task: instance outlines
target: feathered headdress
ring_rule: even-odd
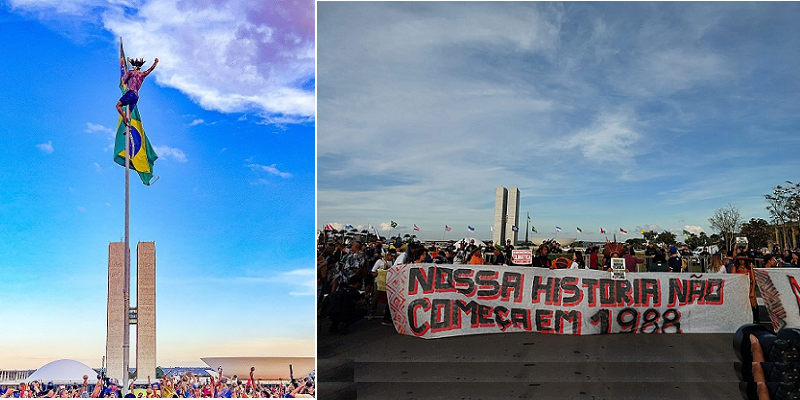
[[[134,69],[139,70],[140,70],[143,65],[145,64],[145,60],[143,58],[135,59],[129,58],[128,60],[131,65],[132,65]]]

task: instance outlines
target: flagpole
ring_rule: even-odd
[[[526,232],[525,241],[526,243],[529,242],[529,235],[528,237],[529,231],[529,223],[530,221],[529,214],[527,215],[526,228]]]
[[[124,265],[125,281],[123,293],[125,309],[125,316],[123,340],[123,368],[124,366],[122,393],[127,394],[128,386],[130,356],[129,352],[130,344],[130,321],[129,317],[130,311],[130,281],[131,277],[130,256],[129,229],[130,187],[129,189],[130,173],[131,130],[131,115],[130,104],[126,108],[126,112],[128,123],[126,127],[125,180],[124,245],[125,263]]]

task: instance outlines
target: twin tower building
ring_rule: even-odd
[[[497,187],[496,192],[493,231],[493,242],[496,244],[505,245],[507,239],[511,239],[512,244],[516,245],[520,229],[519,220],[520,192],[517,187],[506,188],[504,187]]]
[[[126,369],[130,367],[129,355],[130,325],[136,325],[136,357],[135,366],[137,379],[145,380],[148,376],[155,380],[156,373],[156,287],[155,242],[139,242],[137,248],[136,303],[134,307],[130,307],[130,271],[125,270],[125,247],[123,242],[111,242],[109,246],[108,273],[107,334],[106,343],[106,376],[121,382],[127,382]]]

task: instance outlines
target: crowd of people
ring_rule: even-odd
[[[509,238],[504,245],[490,243],[486,246],[480,246],[473,240],[447,243],[438,247],[425,245],[419,242],[403,242],[399,236],[386,241],[375,241],[368,243],[354,241],[346,244],[321,236],[318,243],[317,280],[319,315],[332,321],[330,332],[346,333],[348,326],[363,318],[373,319],[379,315],[378,309],[383,305],[382,324],[392,325],[386,292],[386,271],[393,265],[412,263],[487,265],[513,265],[512,254],[514,247]],[[530,264],[524,266],[554,269],[559,268],[611,270],[611,259],[623,258],[626,271],[635,272],[641,264],[649,271],[687,272],[694,262],[705,273],[734,273],[749,274],[751,285],[751,300],[755,309],[753,267],[798,267],[799,252],[779,248],[754,250],[747,245],[720,249],[712,254],[707,246],[698,254],[693,254],[687,245],[673,246],[659,246],[650,242],[644,250],[644,258],[640,258],[633,247],[622,243],[607,243],[605,248],[591,243],[582,251],[573,247],[564,250],[558,242],[550,241],[535,248]]]
[[[307,376],[287,382],[271,383],[263,383],[253,378],[255,367],[250,370],[250,377],[244,382],[235,375],[231,378],[223,376],[221,367],[218,371],[218,376],[201,377],[190,372],[180,376],[165,376],[153,382],[148,376],[146,388],[137,389],[137,382],[132,381],[126,395],[122,396],[122,387],[116,379],[100,379],[98,384],[88,384],[88,376],[84,375],[82,383],[62,385],[56,385],[37,381],[21,383],[16,387],[0,387],[0,398],[116,398],[121,397],[144,398],[313,398],[315,391],[315,376],[313,372]]]

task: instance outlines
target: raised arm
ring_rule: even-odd
[[[156,67],[157,63],[158,65],[159,59],[157,58],[155,58],[153,65],[148,69],[144,72],[144,76],[146,76],[150,74]]]

